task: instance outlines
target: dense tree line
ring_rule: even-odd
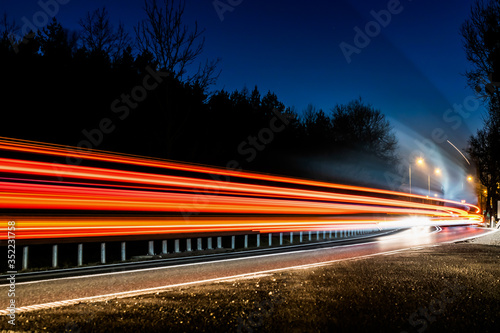
[[[476,165],[479,180],[481,184],[480,191],[486,190],[486,212],[496,215],[497,209],[497,203],[500,198],[500,0],[491,0],[487,1],[477,0],[471,9],[470,18],[465,21],[461,28],[461,32],[467,59],[472,66],[465,74],[469,84],[481,97],[488,111],[483,128],[470,138],[468,151],[470,156]]]
[[[182,23],[183,5],[174,6],[173,2],[166,0],[163,7],[154,1],[145,1],[148,18],[136,27],[136,43],[122,25],[112,27],[105,7],[89,13],[80,20],[81,31],[68,31],[55,19],[44,28],[16,40],[11,37],[17,26],[5,16],[0,24],[0,70],[4,88],[2,92],[3,107],[0,136],[50,142],[90,149],[109,150],[220,166],[342,181],[342,170],[321,174],[315,173],[313,167],[299,161],[321,161],[333,165],[359,164],[364,161],[376,170],[391,170],[397,161],[396,150],[397,143],[389,123],[382,113],[359,99],[345,105],[337,105],[329,113],[309,106],[302,117],[292,108],[288,107],[272,92],[262,93],[256,87],[251,91],[246,88],[233,92],[209,90],[217,78],[218,60],[196,63],[203,48],[202,32],[196,25],[192,31]],[[173,41],[167,34],[157,32],[167,30],[179,32]]]

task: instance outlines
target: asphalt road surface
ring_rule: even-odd
[[[298,269],[323,265],[333,262],[388,254],[409,249],[429,246],[476,237],[489,232],[491,230],[472,227],[437,227],[406,230],[392,235],[376,237],[365,243],[353,244],[330,243],[330,245],[314,249],[304,248],[284,253],[269,253],[239,258],[231,258],[201,262],[195,262],[163,267],[158,267],[128,271],[59,278],[41,281],[19,282],[15,286],[17,312],[54,307],[87,301],[154,293],[178,286],[188,285],[254,275],[262,275],[292,269]],[[9,299],[3,296],[0,300],[0,308],[7,308]],[[7,296],[9,285],[1,285],[0,294]]]

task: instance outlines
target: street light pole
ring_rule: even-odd
[[[428,195],[430,198],[430,173],[428,173]]]
[[[411,162],[409,165],[409,190],[410,194],[412,193],[411,188]]]

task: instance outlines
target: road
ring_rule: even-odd
[[[230,279],[248,278],[257,275],[265,275],[282,270],[309,268],[343,260],[351,260],[379,255],[385,255],[411,248],[433,246],[442,243],[453,242],[486,234],[492,230],[472,227],[429,227],[425,228],[405,230],[392,235],[375,237],[366,242],[358,244],[349,244],[334,242],[323,244],[321,248],[297,248],[292,252],[269,253],[239,258],[232,258],[159,267],[128,271],[60,278],[40,281],[18,282],[15,287],[17,312],[40,308],[47,308],[87,301],[129,296],[160,291],[179,286]],[[7,308],[9,299],[3,296],[0,300],[0,308]],[[9,285],[1,285],[0,294],[7,296]],[[6,314],[5,309],[0,314]]]

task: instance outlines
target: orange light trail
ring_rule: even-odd
[[[200,178],[164,174],[70,165],[0,157],[0,209],[6,210],[5,216],[16,221],[16,239],[32,239],[162,234],[240,231],[265,232],[315,230],[329,230],[348,225],[373,225],[380,221],[395,221],[403,216],[425,216],[433,219],[436,224],[453,221],[463,224],[480,223],[479,207],[442,199],[427,199],[421,196],[392,191],[231,170],[99,151],[94,152],[86,151],[77,152],[62,146],[26,141],[0,138],[0,149],[13,152],[77,158],[93,161],[117,163],[123,166],[155,167],[159,172],[186,171],[197,174],[201,177],[211,174],[238,177],[239,181],[225,182]],[[54,216],[44,217],[32,215],[34,211],[43,212],[61,212]],[[246,183],[243,179],[277,183],[281,186]],[[126,213],[146,214],[140,217],[114,217],[109,215]],[[71,215],[85,214],[100,212],[96,217],[76,217]],[[7,239],[6,224],[0,227],[3,231],[0,240]],[[378,216],[368,219],[359,217],[359,214],[374,214]],[[148,213],[165,214],[166,218],[150,217]],[[217,219],[195,214],[200,214],[218,214]],[[166,216],[189,213],[189,217]],[[24,212],[11,214],[11,210]],[[64,176],[66,180],[60,180],[59,176]],[[243,217],[237,215],[258,215]]]

